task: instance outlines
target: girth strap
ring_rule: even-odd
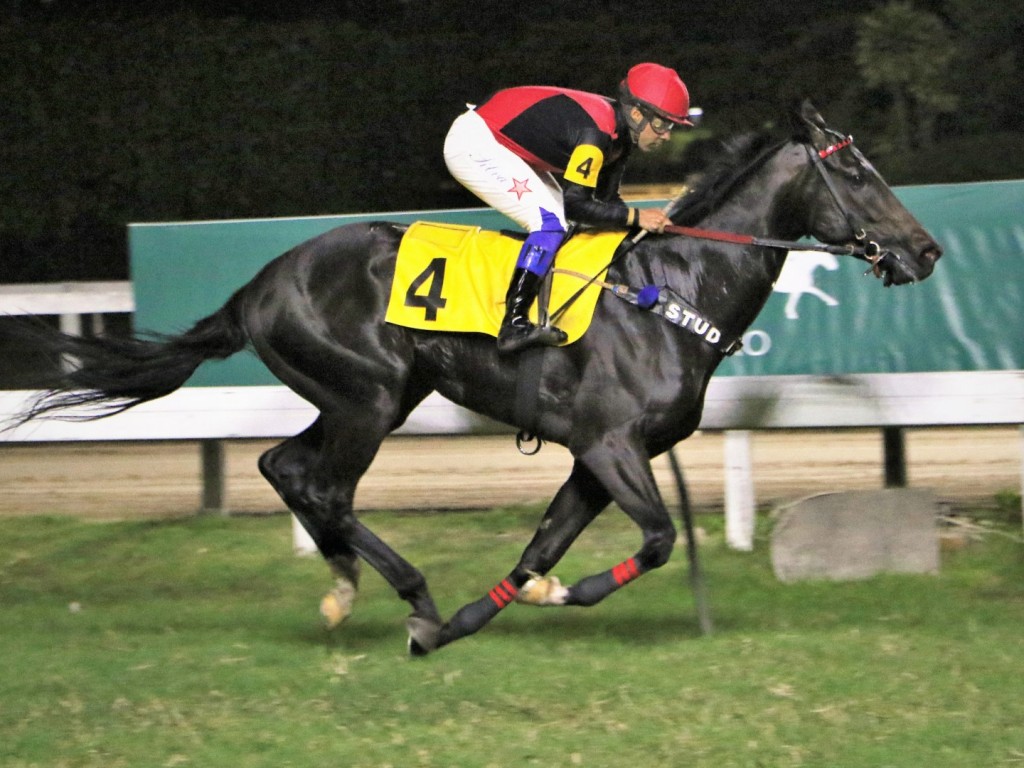
[[[513,407],[514,422],[521,427],[516,438],[517,447],[521,453],[528,455],[536,454],[542,446],[542,441],[537,435],[539,416],[538,404],[540,383],[542,377],[544,354],[547,348],[542,346],[527,347],[518,353],[515,396]],[[542,282],[537,301],[538,322],[543,325],[550,324],[549,305],[553,275],[550,270]],[[524,444],[536,442],[533,450],[524,449]]]
[[[540,449],[542,442],[537,433],[539,418],[538,402],[539,398],[539,390],[543,368],[544,355],[548,348],[535,346],[522,350],[518,355],[515,397],[513,407],[514,422],[521,428],[516,437],[517,446],[522,454],[532,455]],[[531,451],[523,449],[524,444],[536,441],[536,448]]]

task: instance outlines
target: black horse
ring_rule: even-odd
[[[783,140],[753,134],[724,143],[716,161],[703,169],[674,222],[759,237],[726,243],[670,234],[648,236],[623,253],[608,271],[608,283],[647,288],[633,303],[603,291],[589,332],[574,344],[541,352],[533,431],[540,438],[567,446],[575,463],[514,569],[485,595],[442,620],[422,574],[363,525],[353,513],[353,494],[383,441],[431,391],[494,419],[517,425],[517,358],[499,357],[490,336],[412,331],[383,321],[402,227],[385,222],[340,227],[302,244],[274,260],[218,310],[181,335],[153,339],[74,338],[51,331],[36,340],[43,348],[78,359],[78,369],[63,375],[21,421],[79,404],[98,406],[106,416],[177,390],[203,360],[228,357],[249,345],[276,376],[320,411],[309,428],[263,454],[259,469],[306,528],[339,581],[321,607],[332,624],[348,615],[357,584],[359,558],[372,565],[413,609],[408,621],[410,651],[418,656],[477,631],[513,600],[540,605],[592,605],[642,574],[668,562],[676,535],[649,463],[698,428],[708,379],[766,302],[787,255],[784,247],[762,245],[767,237],[792,241],[807,235],[868,259],[887,285],[915,282],[929,276],[942,250],[899,201],[849,138],[830,129],[807,101],[792,113],[793,133]],[[567,587],[547,575],[581,532],[613,500],[642,530],[642,547],[622,563]]]

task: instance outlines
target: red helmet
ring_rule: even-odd
[[[687,117],[689,106],[689,94],[686,86],[674,70],[655,63],[646,62],[635,65],[628,72],[626,78],[619,84],[620,101],[628,105],[637,105],[648,109],[668,120],[681,125],[694,125]]]

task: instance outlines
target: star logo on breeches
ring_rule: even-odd
[[[513,178],[513,185],[507,192],[515,193],[520,201],[524,194],[532,192],[528,187],[528,180],[518,180]]]

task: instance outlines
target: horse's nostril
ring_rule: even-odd
[[[942,255],[943,252],[941,248],[942,247],[934,246],[925,250],[922,255],[925,258],[933,262],[937,262]]]

